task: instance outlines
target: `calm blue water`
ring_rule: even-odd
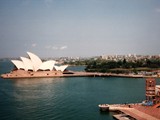
[[[15,80],[8,79],[4,79],[0,78],[0,120],[14,120],[12,119],[21,120],[113,120],[112,113],[100,113],[99,111],[98,104],[105,103],[127,103],[125,102],[131,103],[140,102],[145,99],[144,92],[145,86],[144,87],[145,82],[144,79],[123,78],[95,77],[72,77],[70,78],[48,78],[26,79],[13,79]],[[0,74],[7,72],[11,70],[13,66],[10,62],[0,62]],[[160,83],[160,80],[157,80],[157,83]],[[77,69],[83,69],[78,67]],[[71,69],[75,69],[75,67]]]

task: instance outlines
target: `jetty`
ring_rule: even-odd
[[[113,117],[118,120],[160,120],[160,109],[158,108],[146,106],[144,106],[140,103],[133,103],[131,104],[102,104],[98,105],[100,109],[100,111],[105,112],[114,112]]]
[[[146,93],[146,100],[145,100],[141,103],[123,104],[102,104],[98,105],[100,110],[100,111],[104,112],[108,112],[110,111],[115,112],[117,113],[113,115],[114,118],[120,120],[160,120],[160,87],[156,85],[156,80],[153,78],[147,78],[146,81],[146,87],[145,85]]]

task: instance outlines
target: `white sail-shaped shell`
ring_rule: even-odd
[[[51,60],[43,62],[42,61],[38,56],[30,52],[27,52],[27,53],[29,56],[29,58],[21,57],[21,60],[23,61],[17,60],[11,60],[13,64],[18,68],[16,69],[24,69],[25,71],[34,70],[32,71],[43,70],[47,70],[52,71],[54,67],[57,71],[61,71],[63,72],[68,66],[69,65],[55,66],[55,65],[57,62],[53,60]]]
[[[34,68],[31,60],[27,58],[23,57],[21,57],[22,60],[25,67],[25,69],[26,71],[31,70],[35,71],[34,70]]]
[[[42,60],[36,55],[30,52],[27,52],[27,53],[29,56],[32,62],[34,69],[34,71],[37,71],[41,65],[42,64]]]
[[[11,62],[15,65],[17,69],[24,69],[25,71],[25,67],[22,61],[18,60],[11,60]]]
[[[63,65],[61,66],[54,66],[57,71],[62,71],[62,72],[69,66],[67,65]]]
[[[54,64],[55,66],[56,61],[52,60],[47,61],[43,62],[39,68],[39,70],[51,70],[49,71],[53,70]]]

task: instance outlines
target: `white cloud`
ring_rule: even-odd
[[[67,46],[62,46],[58,49],[62,50],[67,49]]]
[[[30,46],[35,47],[38,45],[35,43],[34,43]]]
[[[48,45],[44,48],[48,49],[57,50],[63,50],[68,48],[66,45],[62,46],[54,46]]]

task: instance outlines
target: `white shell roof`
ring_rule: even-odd
[[[39,68],[41,70],[45,70],[49,69],[50,71],[54,69],[53,68],[55,64],[56,61],[52,60],[48,60],[50,61],[46,61],[41,64]]]
[[[24,64],[25,68],[26,71],[30,70],[34,70],[32,62],[30,59],[23,57],[21,57],[22,60]]]
[[[34,70],[37,71],[41,65],[42,64],[42,60],[36,55],[30,52],[27,52],[27,53],[29,56],[32,62]]]
[[[17,60],[11,60],[11,61],[17,68],[18,69],[23,69],[27,71],[30,70],[36,71],[40,69],[41,70],[51,70],[49,71],[53,70],[54,66],[57,71],[58,71],[58,70],[63,72],[68,66],[69,65],[55,66],[55,63],[57,63],[56,61],[52,60],[47,61],[43,62],[42,61],[38,56],[30,52],[27,52],[28,56],[29,54],[30,60],[29,58],[21,57],[21,60],[23,61]]]
[[[18,69],[25,69],[25,67],[22,61],[18,60],[11,60],[11,61],[17,68]]]
[[[67,65],[63,65],[61,66],[54,66],[57,71],[62,71],[62,72],[69,66]]]

